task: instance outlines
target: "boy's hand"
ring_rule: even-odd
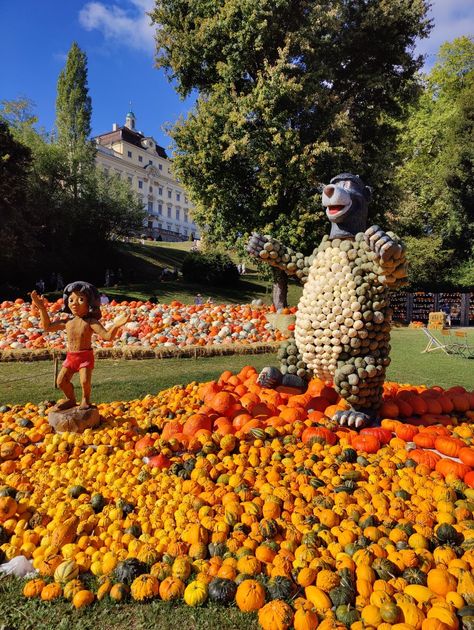
[[[33,304],[38,308],[45,308],[45,302],[43,298],[39,296],[36,290],[33,290],[30,294],[32,301]]]
[[[124,325],[129,321],[131,316],[129,312],[125,312],[114,319],[114,326],[120,327]]]

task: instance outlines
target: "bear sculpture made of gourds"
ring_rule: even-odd
[[[389,290],[405,285],[407,278],[405,251],[403,243],[391,232],[384,233],[376,224],[367,228],[367,205],[370,198],[370,190],[358,176],[346,172],[333,178],[323,190],[322,202],[331,225],[331,231],[309,257],[297,253],[270,237],[253,233],[247,247],[249,253],[299,279],[304,285],[296,316],[294,341],[297,351],[281,371],[274,368],[264,368],[258,380],[263,386],[292,385],[304,387],[305,379],[313,375],[325,381],[333,381],[336,391],[350,404],[350,409],[337,412],[335,418],[340,423],[358,428],[375,422],[381,401],[386,368],[389,364],[391,310],[389,306]]]

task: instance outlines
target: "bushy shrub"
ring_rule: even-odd
[[[226,254],[216,253],[189,252],[183,261],[182,269],[183,277],[186,281],[216,286],[222,286],[237,283],[239,280],[239,274],[236,266]]]

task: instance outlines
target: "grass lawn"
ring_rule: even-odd
[[[83,610],[76,611],[69,602],[63,600],[50,603],[27,599],[21,595],[23,581],[11,578],[0,581],[0,617],[2,621],[0,628],[19,630],[112,630],[173,630],[184,627],[188,630],[257,630],[259,626],[256,614],[242,613],[235,607],[226,608],[209,604],[202,608],[192,609],[181,603],[177,605],[156,600],[145,604],[136,603],[130,604],[114,604],[105,600],[97,602]]]
[[[98,360],[94,371],[93,388],[94,401],[103,402],[140,398],[149,393],[154,393],[173,385],[215,379],[223,370],[239,371],[243,365],[252,364],[258,370],[267,365],[278,365],[276,354],[264,355],[241,355],[191,359],[107,360]],[[387,373],[387,379],[403,383],[439,385],[445,388],[455,385],[461,385],[469,389],[474,389],[474,361],[453,356],[448,356],[441,352],[422,354],[427,341],[422,331],[415,329],[394,329],[392,333],[392,362]],[[35,363],[0,363],[0,403],[22,404],[29,401],[36,402],[57,397],[61,393],[53,388],[53,364],[49,360]],[[474,345],[474,329],[469,334],[469,342]]]

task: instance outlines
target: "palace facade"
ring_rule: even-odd
[[[111,131],[99,135],[94,138],[97,150],[96,159],[97,164],[106,174],[115,175],[128,181],[133,190],[140,196],[147,213],[143,233],[150,237],[170,241],[188,240],[192,236],[199,240],[199,231],[192,219],[192,206],[185,190],[173,174],[172,163],[165,150],[151,136],[147,136],[136,130],[136,119],[133,111],[128,111],[124,127],[114,123]]]

